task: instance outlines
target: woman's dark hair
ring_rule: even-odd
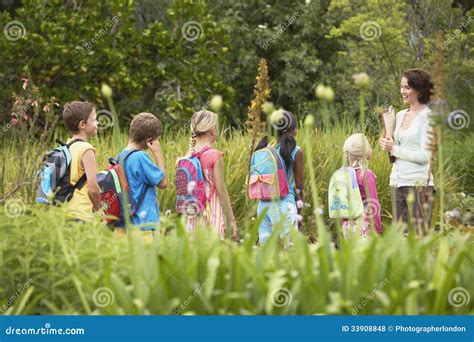
[[[276,121],[270,122],[273,134],[277,136],[278,142],[280,145],[280,154],[282,158],[286,165],[287,169],[291,168],[293,162],[291,158],[291,154],[296,146],[296,141],[291,132],[297,128],[297,122],[296,118],[293,113],[288,111],[282,110],[281,115]],[[264,148],[268,145],[269,139],[268,135],[262,138],[255,149],[255,151]]]
[[[409,69],[403,73],[403,77],[407,78],[408,85],[419,93],[418,101],[423,104],[429,103],[430,98],[433,93],[434,84],[431,80],[431,76],[425,71],[421,69]]]

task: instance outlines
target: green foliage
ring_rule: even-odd
[[[257,225],[255,203],[248,203],[245,192],[246,148],[251,137],[234,131],[226,131],[221,134],[217,147],[225,152],[226,181],[241,233],[241,244],[235,244],[228,239],[221,241],[210,229],[202,228],[194,235],[187,234],[181,220],[174,215],[166,216],[164,212],[174,207],[173,177],[176,158],[186,151],[189,137],[184,133],[165,134],[162,144],[171,185],[169,189],[158,192],[162,218],[160,232],[153,244],[147,244],[140,232],[132,230],[126,237],[114,235],[96,218],[92,224],[83,225],[66,221],[62,208],[31,205],[31,187],[23,187],[2,208],[0,228],[3,237],[0,243],[1,268],[0,281],[0,299],[4,314],[313,314],[473,314],[472,304],[456,307],[450,304],[450,290],[461,287],[472,293],[473,276],[471,271],[472,251],[470,244],[471,234],[452,228],[440,233],[432,228],[425,238],[405,237],[400,227],[390,224],[388,180],[390,168],[386,153],[375,147],[370,166],[378,176],[379,194],[382,203],[385,235],[381,236],[372,235],[367,239],[354,238],[339,241],[337,250],[329,234],[320,223],[317,233],[313,206],[304,209],[305,231],[292,235],[293,247],[282,249],[277,230],[263,247],[254,248]],[[331,174],[342,162],[334,151],[340,151],[344,140],[356,128],[351,123],[337,126],[328,131],[307,127],[300,129],[297,139],[301,145],[305,139],[311,144],[312,154],[306,149],[305,175],[313,168],[316,185],[306,176],[307,200],[310,204],[310,189],[317,189],[324,204]],[[0,151],[6,163],[1,175],[4,192],[14,187],[13,179],[20,172],[18,158],[36,162],[30,158],[41,153],[30,145],[23,155],[18,155],[18,143],[12,139]],[[126,134],[108,135],[101,134],[90,142],[96,147],[99,167],[105,167],[107,157],[115,155],[127,141]],[[447,159],[444,189],[451,194],[458,190],[464,160]],[[340,228],[326,218],[325,222],[337,236]],[[447,156],[457,145],[445,140]],[[307,244],[307,238],[317,234],[317,244]],[[18,206],[15,217],[11,217],[13,204]],[[463,209],[469,203],[463,200]]]
[[[60,208],[29,208],[24,216],[13,219],[1,219],[0,224],[2,235],[0,252],[3,257],[0,296],[4,314],[102,314],[111,315],[134,314],[240,314],[244,315],[265,314],[361,314],[473,314],[472,304],[455,307],[450,304],[450,290],[461,286],[472,294],[474,281],[471,266],[473,251],[469,246],[470,235],[456,232],[447,235],[431,234],[420,240],[411,234],[406,238],[398,227],[392,225],[383,237],[372,235],[366,240],[355,237],[343,241],[337,250],[330,242],[310,245],[300,233],[293,234],[294,246],[283,250],[275,233],[263,247],[252,248],[253,242],[248,233],[242,245],[219,239],[211,230],[201,228],[193,236],[186,232],[180,219],[172,217],[163,219],[161,231],[151,245],[145,242],[140,232],[132,231],[126,236],[116,236],[98,222],[86,226],[65,221]]]
[[[306,131],[301,124],[296,138],[298,145],[305,147],[304,140],[307,136],[312,147],[312,155],[305,151],[305,185],[307,196],[306,201],[311,204],[309,168],[314,168],[321,205],[326,206],[328,184],[332,173],[342,165],[342,147],[346,138],[358,129],[352,122],[335,126],[327,131],[316,128]],[[239,226],[245,227],[246,223],[254,219],[256,211],[255,202],[247,200],[245,181],[248,168],[248,149],[251,139],[250,135],[231,130],[223,130],[215,146],[225,153],[225,166],[226,182]],[[1,185],[0,190],[0,199],[16,188],[18,176],[31,180],[45,150],[41,150],[39,145],[18,145],[16,140],[5,140],[0,154],[6,162],[4,168],[0,170]],[[469,194],[473,192],[473,184],[469,169],[472,165],[472,155],[465,152],[465,146],[474,144],[474,135],[467,135],[462,143],[457,140],[458,132],[447,132],[444,143],[445,157],[445,179],[444,188],[446,193],[464,192]],[[167,210],[174,211],[175,201],[174,176],[177,159],[186,153],[189,141],[188,131],[172,132],[167,130],[161,140],[165,161],[166,171],[169,177],[169,187],[164,191],[158,190],[161,213]],[[391,166],[386,153],[378,147],[378,137],[368,135],[374,152],[368,166],[376,173],[382,212],[382,219],[386,224],[391,222],[391,207],[389,181]],[[110,135],[106,130],[90,141],[95,148],[99,170],[107,165],[108,157],[116,156],[129,140],[125,134]],[[306,221],[306,234],[312,236],[316,234],[312,213],[313,207],[303,209],[303,215]],[[27,184],[20,187],[15,196],[29,202],[33,199],[33,184]],[[434,167],[434,177],[437,190],[441,186],[437,172],[438,168]],[[56,132],[55,138],[65,139],[66,135]],[[326,219],[327,225],[332,225],[331,221]],[[52,143],[47,148],[52,148],[56,145]]]
[[[159,113],[163,120],[170,123],[184,119],[197,109],[205,105],[209,96],[218,92],[231,102],[234,90],[221,79],[220,75],[227,62],[220,59],[225,54],[227,38],[224,26],[217,24],[203,2],[175,1],[168,6],[163,20],[150,22],[139,16],[139,9],[133,1],[117,1],[112,3],[90,2],[73,7],[59,2],[45,6],[42,0],[27,1],[16,11],[14,19],[6,12],[1,12],[2,27],[13,19],[23,22],[26,37],[13,41],[4,38],[0,42],[4,69],[0,71],[0,77],[13,81],[20,77],[23,65],[29,65],[35,82],[49,88],[44,90],[57,97],[62,104],[68,101],[78,99],[88,100],[97,104],[99,108],[106,108],[100,93],[101,83],[106,83],[114,89],[121,117],[128,119],[134,114],[147,110]],[[200,24],[185,31],[186,24],[194,20]],[[8,89],[16,89],[20,83],[10,82]],[[3,100],[3,105],[9,107],[8,101]]]
[[[53,147],[52,138],[66,138],[62,130],[47,128],[29,137],[28,121],[2,135],[0,177],[1,181],[0,248],[0,300],[5,314],[473,314],[472,304],[457,307],[450,302],[452,288],[462,288],[473,294],[471,233],[448,225],[441,231],[435,222],[425,237],[405,236],[400,228],[392,224],[389,182],[390,165],[386,153],[377,148],[381,120],[373,110],[376,105],[390,103],[400,108],[398,89],[400,72],[414,66],[430,70],[434,57],[434,42],[440,28],[445,31],[444,95],[452,108],[472,109],[471,83],[474,67],[472,60],[472,14],[446,1],[441,4],[433,0],[410,2],[360,0],[308,1],[166,1],[158,3],[149,0],[101,2],[23,0],[0,12],[1,28],[15,20],[26,28],[18,39],[1,39],[0,106],[18,112],[18,105],[12,106],[11,95],[20,93],[25,64],[41,91],[35,111],[53,128],[57,118],[53,103],[79,99],[95,102],[99,109],[109,109],[100,92],[102,82],[110,85],[124,128],[134,113],[152,111],[165,123],[162,144],[170,187],[158,193],[162,220],[159,235],[150,245],[138,230],[121,237],[110,232],[97,216],[90,225],[67,222],[61,207],[42,207],[33,204],[33,176],[46,149]],[[227,128],[245,121],[252,94],[256,67],[261,57],[268,59],[271,94],[270,100],[300,116],[313,113],[317,127],[300,127],[296,141],[305,149],[305,170],[306,206],[303,210],[304,226],[303,234],[292,232],[293,247],[284,249],[278,238],[278,228],[263,247],[254,247],[257,225],[255,202],[247,201],[245,183],[250,135]],[[176,159],[187,151],[189,138],[185,122],[193,112],[208,105],[208,99],[215,94],[223,95],[222,131],[216,147],[225,152],[226,182],[242,237],[239,245],[226,238],[223,242],[210,230],[202,227],[194,236],[186,232],[180,217],[164,214],[175,206],[174,173]],[[385,235],[341,240],[339,227],[316,209],[325,209],[329,177],[341,164],[341,147],[348,135],[360,131],[367,132],[374,151],[369,167],[376,173]],[[435,203],[436,221],[440,216],[438,208],[465,210],[471,205],[473,156],[465,148],[474,145],[472,133],[441,128],[441,121],[437,128],[444,155],[443,165],[433,165],[436,189],[448,195],[446,203]],[[109,156],[114,156],[128,143],[125,132],[102,130],[91,142],[96,149],[99,169],[105,167]],[[324,103],[314,98],[316,84],[330,85],[335,91],[335,103]],[[350,75],[365,71],[371,78],[371,87],[356,87]],[[34,90],[28,88],[17,104],[34,103]],[[39,104],[49,100],[51,112],[42,111]],[[104,288],[111,301],[101,306]],[[3,112],[0,118],[10,121],[10,112]]]
[[[467,81],[472,77],[472,47],[467,38],[472,32],[472,13],[464,13],[450,1],[436,2],[436,10],[433,10],[434,2],[429,0],[414,2],[386,1],[357,1],[353,3],[345,0],[331,1],[330,14],[343,16],[341,22],[332,29],[329,37],[337,39],[345,48],[335,54],[333,61],[334,71],[341,77],[335,77],[336,82],[340,80],[335,87],[342,90],[345,95],[352,93],[352,87],[347,80],[347,75],[363,71],[368,73],[375,82],[374,91],[367,100],[368,104],[379,103],[391,103],[397,106],[401,105],[397,91],[401,74],[405,69],[417,67],[431,71],[434,62],[436,37],[439,30],[446,31],[442,45],[445,58],[445,83],[443,87],[446,91],[444,95],[449,102],[452,108],[472,108],[472,100],[460,95],[471,88]],[[344,101],[345,108],[355,104],[350,95]],[[357,6],[357,13],[353,12],[354,6]],[[391,15],[386,15],[388,10]]]
[[[474,74],[472,39],[473,13],[450,1],[369,1],[365,0],[303,1],[282,0],[262,1],[183,1],[173,0],[157,3],[153,1],[75,2],[25,0],[0,13],[1,28],[15,19],[25,26],[25,36],[17,40],[1,39],[0,104],[3,108],[11,108],[10,94],[19,88],[23,66],[29,65],[34,80],[41,88],[46,85],[45,96],[56,96],[61,105],[73,99],[84,99],[96,103],[100,109],[107,109],[99,90],[102,81],[114,88],[114,98],[123,121],[127,122],[133,114],[143,111],[153,111],[168,125],[180,126],[192,113],[206,104],[211,95],[220,94],[224,99],[223,118],[235,126],[246,120],[247,109],[250,103],[258,60],[263,57],[268,59],[272,93],[271,101],[292,111],[300,117],[310,113],[320,120],[321,104],[314,99],[313,89],[318,84],[329,84],[335,90],[337,118],[358,116],[358,93],[350,77],[352,73],[367,72],[374,82],[374,86],[365,96],[366,106],[371,112],[376,105],[391,103],[397,108],[401,106],[398,85],[401,71],[414,67],[422,67],[431,70],[434,58],[434,41],[439,30],[445,31],[443,50],[445,54],[445,96],[452,108],[473,109],[471,80]],[[369,39],[363,39],[361,31],[369,35]],[[377,32],[370,31],[375,22]],[[191,35],[185,39],[183,32]]]

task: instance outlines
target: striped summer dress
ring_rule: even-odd
[[[187,217],[187,228],[191,231],[195,231],[196,227],[198,223],[204,225],[209,226],[214,228],[218,234],[223,235],[226,227],[226,220],[224,212],[216,190],[214,171],[214,167],[218,159],[224,155],[224,153],[216,149],[212,148],[202,153],[200,158],[207,198],[207,204],[203,214],[197,217]]]

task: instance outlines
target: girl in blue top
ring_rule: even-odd
[[[276,131],[276,138],[269,142],[267,135],[260,141],[255,150],[261,149],[269,145],[275,148],[282,158],[289,187],[289,194],[283,198],[278,200],[266,201],[259,201],[256,215],[260,216],[266,208],[267,211],[259,227],[259,243],[262,244],[267,240],[273,230],[273,226],[282,220],[286,221],[281,236],[282,238],[288,236],[290,227],[298,230],[298,223],[301,218],[298,214],[298,208],[302,208],[304,182],[303,181],[303,171],[304,167],[303,156],[303,152],[300,147],[296,145],[295,137],[297,133],[297,121],[294,115],[288,111],[280,110],[278,114],[278,119],[272,122],[272,126]]]

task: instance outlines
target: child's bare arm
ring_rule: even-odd
[[[302,200],[303,202],[304,198],[303,194],[304,186],[304,157],[303,152],[304,151],[300,150],[296,153],[294,170],[295,178],[295,185],[298,196],[298,199]]]
[[[231,204],[229,195],[225,184],[224,165],[223,157],[221,155],[217,160],[214,166],[214,173],[216,185],[216,191],[223,208],[224,212],[226,216],[230,222],[232,230],[232,238],[237,238],[238,234],[238,231],[233,211]]]
[[[92,150],[87,150],[83,155],[82,159],[82,163],[86,174],[87,179],[88,193],[90,199],[93,205],[93,209],[96,211],[100,209],[100,189],[98,185],[96,176],[97,168],[95,156],[95,152]]]
[[[162,189],[166,189],[167,187],[167,178],[165,170],[164,160],[162,152],[160,143],[156,140],[149,139],[147,142],[147,145],[151,152],[153,153],[155,161],[157,165],[163,173],[163,178],[158,185],[158,188]]]

